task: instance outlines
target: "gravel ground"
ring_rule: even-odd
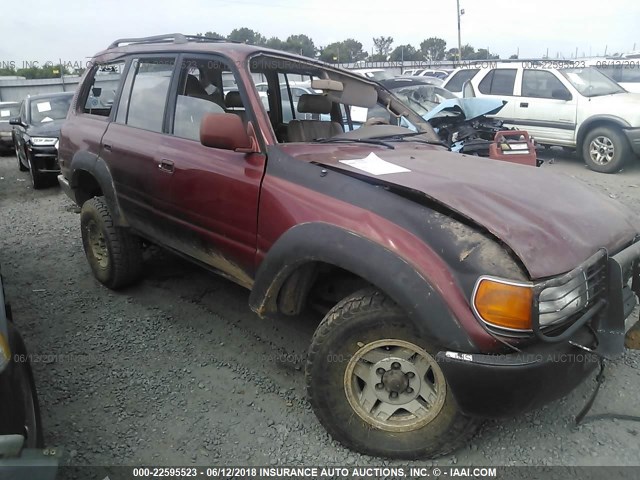
[[[391,462],[358,455],[338,445],[325,433],[306,402],[303,376],[305,352],[318,319],[308,318],[285,322],[262,321],[248,309],[248,291],[162,252],[148,258],[144,281],[122,292],[112,293],[93,279],[82,250],[77,209],[57,187],[34,192],[27,173],[18,172],[15,156],[0,157],[0,259],[14,315],[34,359],[47,445],[63,447],[76,465],[217,465],[408,465],[412,462]],[[640,465],[640,424],[621,420],[598,420],[575,428],[573,421],[595,386],[593,378],[564,399],[515,419],[488,422],[469,446],[447,457],[414,465]],[[622,358],[610,364],[605,384],[591,412],[640,415],[640,351],[627,351]],[[542,167],[581,179],[640,212],[640,162],[615,176],[589,172],[579,161],[556,149],[543,153],[549,162]]]

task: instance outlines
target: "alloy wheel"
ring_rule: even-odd
[[[443,374],[435,359],[423,349],[407,341],[391,339],[385,339],[363,345],[350,360],[345,371],[344,382],[345,393],[352,408],[361,418],[374,427],[388,431],[399,432],[416,430],[431,422],[440,412],[444,404],[446,396],[446,382]]]

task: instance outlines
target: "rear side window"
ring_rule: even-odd
[[[165,107],[167,102],[167,96],[175,61],[174,59],[143,59],[134,60],[131,67],[133,76],[131,90],[129,96],[129,102],[124,121],[127,125],[156,132],[162,132],[163,128]],[[123,91],[123,98],[127,95]],[[119,119],[123,117],[119,114]]]
[[[446,89],[452,92],[462,92],[464,82],[472,79],[479,71],[479,69],[465,69],[457,72],[452,76],[450,80],[446,85]]]
[[[90,87],[83,102],[84,105],[83,112],[90,114],[108,117],[111,112],[121,80],[125,65],[125,61],[123,61],[97,66],[91,74]]]
[[[478,88],[481,93],[491,95],[513,95],[513,94],[517,69],[492,69],[480,83]]]
[[[558,93],[562,92],[569,96],[570,93],[558,78],[550,72],[542,70],[525,69],[523,73],[522,90],[521,95],[526,97],[547,98],[551,99],[555,98],[559,98]]]

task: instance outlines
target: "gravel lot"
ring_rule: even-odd
[[[232,283],[212,275],[160,251],[148,258],[145,278],[139,285],[115,294],[93,279],[82,250],[77,209],[57,187],[34,192],[27,173],[18,172],[15,156],[0,157],[0,260],[15,318],[36,361],[34,368],[40,397],[47,445],[63,447],[76,465],[157,465],[406,465],[412,462],[390,462],[354,454],[331,440],[319,424],[306,401],[303,376],[305,351],[318,319],[309,318],[277,323],[258,319],[247,307],[248,292]],[[434,462],[414,462],[418,465],[640,465],[640,423],[620,420],[597,420],[575,428],[573,421],[595,386],[593,379],[562,400],[516,419],[488,422],[469,447]],[[640,161],[616,176],[591,173],[579,161],[554,148],[542,155],[550,161],[542,167],[578,178],[609,194],[640,214]],[[610,366],[605,384],[591,412],[640,415],[640,351],[629,351]]]

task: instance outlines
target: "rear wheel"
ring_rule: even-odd
[[[103,197],[94,197],[83,204],[81,211],[81,226],[83,246],[87,259],[96,278],[106,286],[112,289],[122,288],[136,281],[140,275],[142,268],[142,251],[140,238],[131,233],[130,230],[116,226]]]
[[[627,160],[631,155],[631,151],[629,143],[620,130],[612,127],[598,127],[588,132],[583,142],[582,151],[585,163],[592,170],[604,173],[615,173],[622,169]]]
[[[365,289],[346,298],[333,308],[322,321],[314,335],[309,355],[306,373],[310,402],[320,421],[334,438],[350,448],[365,454],[395,458],[412,459],[445,455],[463,445],[477,430],[479,422],[462,414],[459,410],[442,371],[434,357],[439,349],[418,335],[402,311],[389,299],[377,290]]]

